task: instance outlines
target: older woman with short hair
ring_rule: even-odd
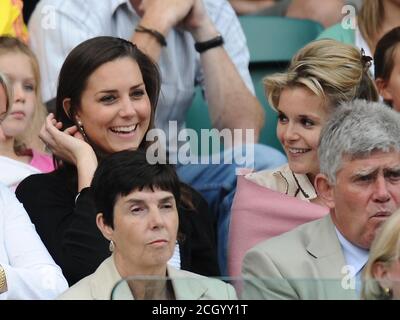
[[[178,209],[181,198],[181,184],[173,167],[167,164],[150,164],[143,150],[118,152],[104,159],[97,169],[91,187],[97,209],[97,225],[103,235],[107,239],[112,256],[106,259],[93,274],[81,280],[62,295],[60,299],[110,299],[113,287],[123,279],[128,279],[115,290],[124,292],[124,298],[169,300],[174,299],[236,299],[236,294],[232,286],[216,279],[207,278],[188,271],[179,270],[167,264],[173,254],[178,235]]]

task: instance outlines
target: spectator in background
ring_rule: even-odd
[[[396,300],[400,300],[400,211],[398,210],[382,225],[371,246],[369,258],[365,268],[362,294],[362,298],[369,300],[388,300],[392,299]]]
[[[7,35],[19,38],[22,42],[27,43],[28,41],[28,31],[23,19],[22,11],[23,5],[23,0],[2,0],[0,3],[0,35]]]
[[[173,166],[166,164],[150,164],[146,158],[146,152],[142,150],[122,151],[105,158],[96,170],[91,186],[97,210],[96,223],[102,234],[110,244],[111,257],[106,259],[93,274],[81,280],[62,295],[61,299],[109,300],[113,287],[122,279],[127,279],[115,289],[114,296],[119,297],[122,290],[125,294],[124,299],[128,298],[154,300],[187,300],[236,299],[236,293],[232,286],[216,279],[207,278],[187,271],[179,270],[167,264],[173,255],[177,238],[179,220],[178,211],[181,195],[181,185]],[[172,280],[167,281],[166,276]]]
[[[246,143],[245,129],[254,129],[256,142],[264,122],[263,109],[254,95],[254,90],[248,68],[249,54],[240,24],[233,10],[226,0],[147,0],[105,0],[100,2],[96,0],[81,1],[75,0],[42,0],[35,9],[29,24],[32,48],[37,55],[43,72],[44,96],[46,101],[54,97],[56,81],[60,66],[69,51],[76,45],[89,38],[100,35],[109,35],[118,36],[133,42],[159,64],[162,78],[160,99],[155,119],[155,127],[163,131],[169,143],[167,147],[171,159],[175,158],[183,142],[176,143],[178,135],[185,128],[185,116],[193,100],[196,85],[201,85],[208,103],[212,126],[217,129],[241,129],[242,134],[238,141],[225,141],[226,153],[220,155],[220,164],[207,164],[200,158],[197,163],[181,164],[178,158],[177,172],[182,181],[192,186],[204,196],[218,220],[220,263],[223,274],[227,273],[222,251],[228,232],[226,222],[229,216],[234,192],[236,187],[236,171],[235,154],[242,154],[243,147],[242,142]],[[245,154],[246,165],[257,170],[277,167],[286,161],[285,157],[275,149],[257,143],[249,154]],[[51,13],[57,23],[51,28],[42,28],[41,8],[49,4],[54,9]],[[169,130],[169,121],[176,121],[177,129]]]
[[[362,0],[333,0],[325,1],[321,5],[321,1],[315,0],[229,0],[234,9],[238,15],[243,15],[252,14],[270,16],[283,16],[300,19],[308,19],[316,21],[327,27],[339,22],[343,18],[342,9],[344,5],[352,5],[356,8],[360,7]]]
[[[385,102],[397,111],[400,112],[400,27],[396,27],[387,33],[378,41],[374,55],[375,67],[375,80],[380,94],[383,98]]]
[[[60,269],[54,262],[39,237],[25,210],[15,197],[4,185],[0,184],[0,295],[0,300],[11,299],[53,299],[68,288],[67,282],[64,278]],[[4,76],[0,73],[0,122],[4,119],[3,115],[11,108],[12,95],[10,86]]]
[[[400,114],[388,108],[384,104],[368,102],[363,99],[342,104],[331,117],[322,131],[318,153],[320,172],[316,177],[314,184],[318,194],[330,211],[328,216],[302,225],[288,232],[259,244],[247,252],[243,264],[243,275],[246,279],[243,294],[245,298],[260,299],[356,299],[359,293],[362,269],[367,261],[370,246],[380,225],[400,207]],[[343,286],[344,275],[350,280],[348,286]]]
[[[40,76],[38,62],[29,47],[16,38],[4,36],[0,36],[0,72],[4,73],[11,81],[13,88],[13,102],[7,118],[3,121],[0,127],[0,164],[2,168],[0,175],[0,181],[13,189],[27,176],[34,173],[47,172],[54,170],[54,165],[51,156],[44,153],[44,144],[39,138],[39,131],[44,122],[46,114],[46,110],[41,101],[40,84]]]
[[[348,18],[354,19],[355,23],[354,27],[350,24],[351,19],[347,19],[323,31],[318,38],[330,38],[347,43],[352,44],[365,51],[366,55],[373,57],[377,43],[384,34],[400,24],[400,3],[395,0],[364,0],[355,21],[353,16]],[[370,70],[371,74],[374,75],[374,67],[372,63]]]
[[[150,143],[143,138],[153,126],[160,85],[159,73],[155,63],[130,42],[120,38],[108,37],[96,37],[82,43],[71,51],[61,69],[57,97],[57,109],[56,118],[50,113],[41,132],[41,137],[57,157],[57,170],[47,174],[32,175],[21,182],[16,191],[17,196],[26,209],[49,251],[62,269],[68,281],[71,285],[92,273],[110,255],[107,242],[96,226],[96,212],[90,187],[95,169],[105,156],[124,150],[148,149]],[[177,267],[205,275],[216,276],[220,275],[217,258],[214,223],[215,219],[208,210],[207,203],[198,193],[182,183],[183,202],[179,209],[180,221],[180,231],[183,235],[176,247],[171,263]]]

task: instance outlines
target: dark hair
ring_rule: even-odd
[[[156,188],[171,192],[174,196],[178,208],[180,204],[181,192],[181,187],[179,179],[173,166],[168,164],[150,164],[146,158],[146,151],[138,149],[134,151],[128,150],[118,152],[104,158],[100,163],[94,175],[91,186],[91,190],[93,194],[97,212],[102,212],[105,223],[113,228],[114,206],[118,196],[125,196],[136,190],[140,191],[147,188],[153,191]]]
[[[391,74],[394,66],[394,58],[396,46],[400,43],[400,27],[396,27],[390,31],[385,34],[378,42],[376,48],[374,56],[374,63],[375,79],[380,78],[384,80],[389,80]]]
[[[63,64],[59,76],[56,103],[56,118],[63,123],[63,129],[75,125],[75,115],[80,106],[82,94],[86,88],[88,80],[94,71],[107,62],[113,61],[120,58],[129,57],[136,61],[142,74],[146,90],[150,100],[151,108],[150,122],[148,130],[154,127],[154,118],[160,90],[160,74],[157,65],[150,58],[137,48],[137,46],[126,40],[119,38],[107,36],[103,36],[90,39],[83,42],[73,49],[69,54]],[[63,100],[70,97],[70,105],[69,114],[66,114],[63,107]],[[144,138],[138,147],[146,149],[149,144]]]

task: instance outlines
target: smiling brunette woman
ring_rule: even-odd
[[[23,181],[16,192],[18,198],[24,205],[46,246],[60,266],[71,285],[91,273],[110,255],[107,242],[96,227],[96,212],[90,189],[92,179],[99,162],[107,155],[124,150],[146,149],[149,144],[144,138],[149,129],[153,127],[155,111],[160,89],[160,78],[157,66],[132,43],[122,39],[111,37],[97,37],[84,42],[73,49],[66,59],[60,72],[56,103],[56,117],[49,115],[41,132],[41,138],[56,156],[58,169],[54,173],[43,175],[34,175]],[[184,185],[185,207],[179,208],[180,222],[180,231],[183,235],[182,240],[176,245],[172,263],[181,268],[207,275],[219,275],[213,226],[206,202],[194,191]]]

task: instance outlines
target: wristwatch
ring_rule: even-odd
[[[218,34],[217,36],[209,40],[202,42],[196,42],[195,44],[195,48],[197,52],[201,53],[212,48],[218,47],[223,45],[224,43],[224,41],[222,35]]]
[[[0,265],[0,294],[6,292],[7,290],[7,285],[6,276],[4,268]]]

